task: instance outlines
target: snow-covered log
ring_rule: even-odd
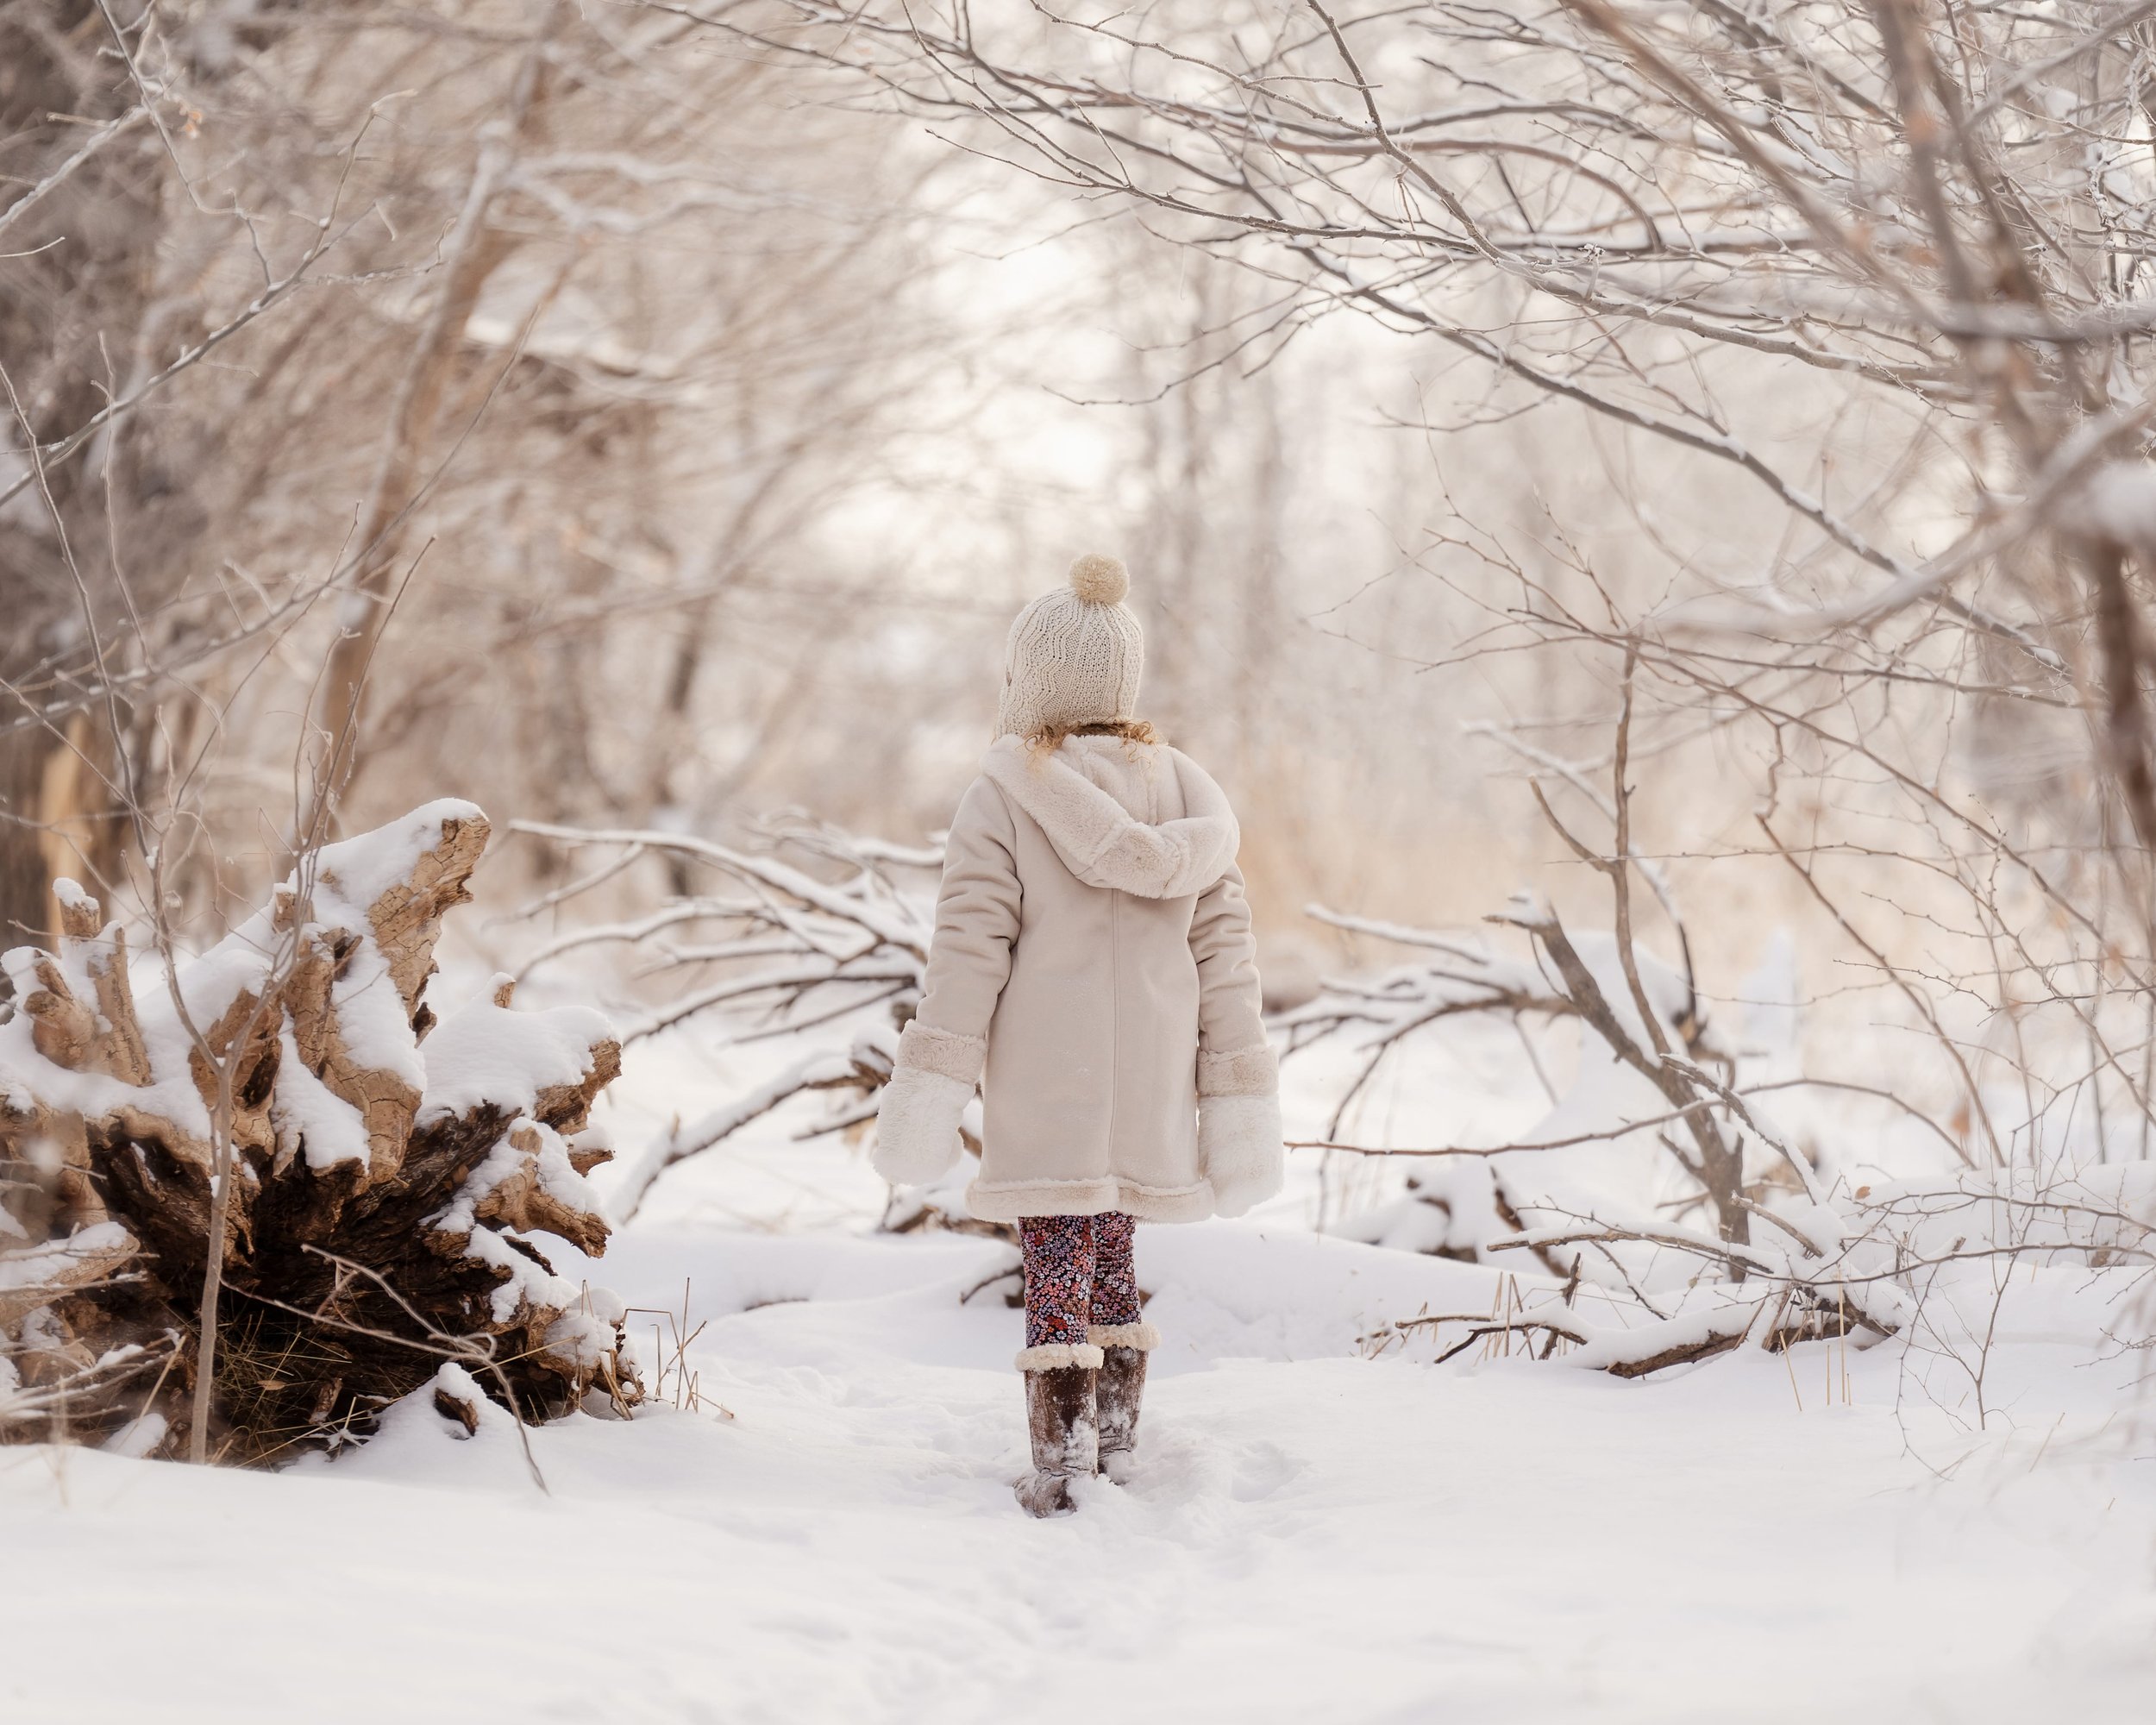
[[[308,856],[264,909],[192,961],[131,960],[125,932],[81,889],[62,883],[60,951],[16,949],[3,959],[21,1006],[0,1027],[0,1436],[99,1435],[160,1415],[178,1433],[204,1360],[197,1321],[214,1233],[222,1287],[210,1372],[213,1451],[248,1460],[363,1431],[377,1409],[423,1384],[451,1358],[530,1419],[571,1410],[594,1391],[619,1404],[638,1398],[614,1296],[555,1275],[531,1233],[551,1233],[593,1255],[605,1248],[608,1224],[583,1176],[611,1153],[587,1120],[592,1101],[619,1070],[619,1048],[604,1017],[584,1007],[515,1011],[507,979],[438,1022],[429,985],[443,915],[464,901],[489,825],[472,804],[445,800]]]

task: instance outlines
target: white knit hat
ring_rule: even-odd
[[[1144,641],[1138,619],[1121,601],[1128,590],[1128,574],[1120,560],[1092,553],[1074,561],[1067,585],[1035,599],[1020,612],[1009,633],[998,732],[1031,737],[1047,727],[1110,723],[1134,718],[1144,657]]]

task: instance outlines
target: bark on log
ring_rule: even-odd
[[[558,1276],[530,1233],[552,1233],[593,1256],[604,1251],[608,1225],[583,1176],[611,1155],[587,1118],[594,1099],[619,1071],[619,1050],[603,1019],[586,1008],[515,1011],[505,983],[438,1023],[428,993],[443,915],[462,902],[489,829],[472,805],[443,801],[310,858],[260,913],[180,971],[178,988],[132,989],[124,931],[103,925],[96,900],[62,882],[60,953],[18,948],[3,960],[22,1005],[0,1037],[0,1439],[41,1439],[55,1430],[54,1398],[17,1392],[73,1369],[85,1389],[65,1401],[67,1433],[95,1439],[146,1412],[141,1371],[116,1372],[115,1360],[161,1361],[153,1401],[178,1433],[197,1362],[194,1296],[205,1267],[219,1137],[230,1143],[232,1177],[222,1251],[226,1297],[213,1376],[219,1452],[255,1461],[364,1433],[382,1406],[425,1385],[448,1357],[529,1419],[561,1414],[596,1392],[616,1408],[641,1398],[613,1295]]]

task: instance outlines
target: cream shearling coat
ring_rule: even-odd
[[[1190,1220],[1240,1211],[1279,1187],[1281,1158],[1275,1059],[1265,1039],[1250,920],[1234,856],[1239,832],[1223,792],[1193,761],[1171,748],[1080,735],[1049,754],[1011,736],[994,743],[952,821],[923,1000],[906,1032],[880,1118],[877,1164],[893,1180],[934,1179],[956,1158],[957,1117],[985,1070],[984,1151],[968,1206],[984,1220],[1123,1211],[1146,1220]]]

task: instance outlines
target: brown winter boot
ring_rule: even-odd
[[[1103,1360],[1096,1392],[1100,1471],[1119,1484],[1126,1481],[1131,1467],[1149,1352],[1159,1346],[1160,1335],[1152,1325],[1141,1322],[1125,1325],[1088,1327],[1088,1340],[1102,1350]]]
[[[1090,1345],[1052,1345],[1025,1349],[1018,1358],[1025,1383],[1032,1470],[1015,1487],[1019,1503],[1031,1514],[1039,1518],[1069,1512],[1076,1507],[1069,1488],[1071,1478],[1092,1476],[1097,1470],[1098,1447],[1095,1396],[1102,1351]]]

